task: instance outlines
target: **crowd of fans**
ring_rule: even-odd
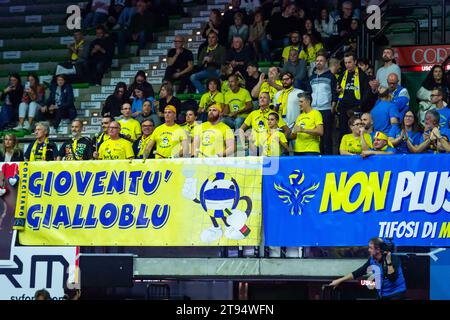
[[[277,6],[275,1],[251,1],[252,6],[233,0],[223,13],[214,9],[203,29],[204,43],[199,47],[196,66],[193,53],[184,47],[186,38],[179,36],[174,37],[174,47],[168,51],[166,74],[157,96],[144,71],[137,72],[134,82],[129,86],[122,82],[118,83],[113,94],[106,99],[102,109],[102,131],[93,139],[82,137],[83,122],[76,119],[73,90],[65,75],[57,75],[48,96],[36,75],[30,75],[24,88],[18,75],[11,75],[9,85],[0,96],[3,103],[0,125],[2,129],[18,119],[17,129],[35,127],[36,142],[31,144],[24,154],[17,150],[17,140],[10,135],[5,137],[1,156],[7,161],[23,157],[27,160],[67,160],[195,157],[220,157],[236,155],[238,141],[248,155],[280,156],[285,155],[359,155],[432,152],[450,152],[449,78],[442,65],[434,66],[417,93],[411,92],[401,85],[401,71],[394,58],[394,49],[387,47],[380,56],[383,64],[376,72],[366,59],[357,57],[353,50],[362,12],[349,1],[339,2],[338,8],[320,7],[315,0],[303,7],[285,0]],[[71,64],[89,69],[95,83],[99,83],[112,58],[114,43],[106,33],[106,28],[115,29],[125,14],[131,22],[135,16],[144,26],[151,6],[146,0],[132,1],[119,11],[122,1],[116,1],[113,8],[114,20],[98,4],[110,1],[94,1],[84,27],[105,23],[96,28],[97,36],[86,51],[87,59],[82,58],[84,43],[81,31],[74,33],[75,42],[69,46]],[[72,138],[59,149],[47,137],[57,131],[62,120],[71,121]],[[119,37],[119,53],[128,39],[138,40],[144,47],[148,36],[133,31]],[[180,101],[175,95],[186,91],[202,93],[200,101]],[[273,61],[267,75],[260,72],[257,60]],[[419,111],[410,109],[410,99],[419,99]],[[342,53],[329,58],[329,53],[343,45]]]

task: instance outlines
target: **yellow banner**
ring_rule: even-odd
[[[47,162],[30,162],[21,164],[20,194],[16,214],[17,221],[16,226],[20,231],[19,238],[22,245],[138,246],[214,246],[259,245],[261,230],[262,157],[243,158],[199,159],[177,159],[121,161]]]

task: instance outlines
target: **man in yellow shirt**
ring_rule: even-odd
[[[235,146],[233,133],[229,126],[220,121],[220,116],[222,112],[220,105],[211,105],[208,110],[208,121],[194,128],[194,146],[193,151],[194,157],[225,157],[233,155]]]
[[[296,120],[291,136],[292,139],[296,139],[294,146],[294,155],[320,155],[320,138],[323,134],[323,121],[321,113],[311,107],[312,99],[310,93],[302,93],[298,95],[301,113]]]
[[[259,103],[260,109],[251,112],[242,125],[239,129],[239,135],[240,141],[245,150],[248,150],[245,141],[245,132],[248,128],[252,128],[248,147],[250,151],[250,155],[261,155],[262,151],[262,143],[266,140],[269,129],[268,123],[268,119],[271,113],[275,113],[276,112],[270,109],[270,96],[268,92],[261,92],[259,99]],[[283,131],[286,136],[289,136],[290,131],[285,122],[281,119],[279,126]]]
[[[176,115],[176,108],[171,105],[167,105],[164,110],[165,123],[156,128],[152,134],[144,152],[144,159],[147,159],[152,148],[156,145],[156,151],[155,158],[158,159],[180,157],[187,157],[189,153],[189,146],[186,133],[179,125],[175,123]]]
[[[224,115],[226,116],[223,120],[223,122],[233,129],[237,129],[241,126],[248,114],[253,109],[252,100],[249,92],[245,89],[240,87],[238,79],[236,75],[231,75],[228,79],[229,81],[230,91],[225,94],[225,102]]]
[[[120,132],[124,137],[126,139],[132,142],[136,141],[138,137],[142,134],[140,123],[136,120],[131,117],[132,114],[131,109],[131,105],[128,103],[124,103],[121,107],[122,116],[120,120],[118,120],[121,126],[121,132]]]
[[[261,74],[258,82],[252,90],[250,95],[254,98],[259,98],[259,95],[263,92],[269,92],[271,104],[274,104],[273,98],[277,92],[283,89],[283,85],[280,79],[280,75],[278,67],[270,67],[268,71],[268,77],[266,80],[266,75],[263,73]]]
[[[294,49],[297,51],[297,55],[299,55],[301,51],[300,37],[300,33],[297,31],[293,31],[290,35],[290,42],[291,44],[283,49],[282,56],[284,63],[288,62],[289,58],[289,54],[292,49]]]
[[[134,159],[134,154],[131,143],[127,140],[120,137],[120,133],[121,127],[119,123],[115,121],[112,121],[109,126],[108,131],[110,138],[109,140],[103,142],[100,147],[98,153],[94,151],[94,158],[101,160],[117,160]]]

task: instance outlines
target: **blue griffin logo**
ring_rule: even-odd
[[[289,176],[289,185],[286,185],[281,182],[278,184],[274,182],[274,187],[278,195],[282,202],[288,206],[291,215],[301,215],[303,207],[308,203],[314,198],[319,187],[321,183],[314,183],[304,186],[303,185],[305,178],[305,176],[303,172],[299,170],[294,170]]]

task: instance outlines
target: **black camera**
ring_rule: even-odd
[[[383,253],[389,252],[393,253],[395,249],[395,245],[393,242],[393,238],[386,238],[386,240],[383,240],[380,244],[380,248]]]

